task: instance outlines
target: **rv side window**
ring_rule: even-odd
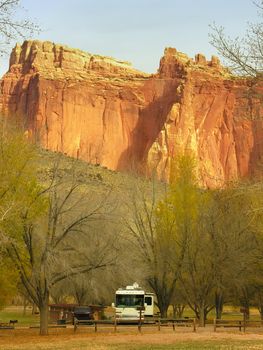
[[[151,304],[152,306],[152,297],[145,297],[145,303],[150,306]]]
[[[117,296],[116,294],[116,307],[134,307],[143,306],[143,299],[144,299],[143,295],[122,295],[118,294]]]

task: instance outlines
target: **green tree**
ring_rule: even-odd
[[[35,191],[38,187],[31,161],[35,156],[35,148],[27,142],[21,132],[17,132],[14,127],[8,127],[3,120],[1,120],[0,129],[0,242],[1,246],[0,255],[1,297],[3,302],[11,297],[16,289],[18,274],[15,266],[8,253],[10,245],[14,245],[18,236],[18,231],[11,228],[19,226],[20,220],[20,215],[23,210],[31,206]],[[40,207],[36,208],[32,212],[32,216],[37,216],[39,211],[42,211]]]
[[[0,309],[8,304],[12,299],[15,295],[17,291],[18,276],[17,272],[13,267],[12,262],[7,258],[2,258],[0,261]]]
[[[261,319],[263,319],[263,278],[262,280],[263,266],[262,262],[263,260],[263,228],[262,224],[263,220],[263,185],[262,181],[253,184],[246,188],[246,192],[252,193],[253,199],[253,207],[252,212],[253,216],[253,220],[251,224],[251,231],[254,237],[255,241],[255,246],[251,253],[253,260],[253,264],[247,282],[254,290],[254,298],[252,299],[253,305],[257,306],[261,316]]]
[[[21,209],[30,205],[34,196],[34,189],[38,188],[35,171],[31,161],[36,157],[36,152],[33,146],[26,141],[22,133],[13,130],[5,125],[2,120],[0,127],[0,226],[4,222],[8,222],[17,216]],[[1,237],[3,242],[3,237]]]
[[[171,271],[170,275],[167,267],[162,273],[167,274],[167,285],[164,289],[155,281],[150,281],[152,290],[160,290],[159,294],[161,295],[160,302],[158,299],[158,306],[167,310],[173,297],[177,281],[179,277],[185,258],[192,232],[195,231],[197,223],[198,197],[198,192],[196,168],[195,160],[192,156],[186,155],[178,158],[172,162],[170,178],[170,184],[165,198],[158,203],[156,211],[156,236],[160,251],[158,255]]]

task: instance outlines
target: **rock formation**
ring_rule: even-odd
[[[26,41],[22,46],[18,45],[12,51],[9,70],[2,78],[0,104],[3,112],[21,118],[31,138],[46,148],[56,151],[116,170],[135,169],[149,173],[156,168],[161,178],[168,178],[170,161],[176,154],[190,151],[196,155],[204,183],[210,186],[218,185],[233,178],[254,175],[259,172],[263,156],[263,81],[258,79],[243,79],[231,76],[227,70],[221,66],[218,58],[213,56],[210,62],[203,55],[197,54],[194,60],[172,48],[167,48],[161,60],[158,73],[150,75],[134,70],[129,63],[84,52],[48,42]]]

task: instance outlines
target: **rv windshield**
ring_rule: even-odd
[[[116,307],[142,307],[144,304],[144,295],[116,295]]]

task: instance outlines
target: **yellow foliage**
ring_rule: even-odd
[[[160,237],[171,240],[175,238],[176,234],[178,239],[180,235],[185,234],[185,230],[188,230],[194,226],[196,222],[200,198],[203,196],[200,190],[197,186],[197,181],[195,159],[190,156],[182,156],[172,162],[170,178],[170,184],[164,199],[159,202],[156,209],[157,227],[157,231]]]
[[[47,208],[48,204],[46,199],[39,195],[42,189],[37,180],[36,171],[34,164],[36,157],[36,151],[34,146],[29,143],[21,132],[7,129],[4,125],[0,125],[0,217],[1,247],[3,251],[12,244],[17,250],[23,262],[28,262],[28,254],[27,249],[24,243],[24,228],[27,223],[32,221],[40,216]],[[8,279],[4,282],[8,284]],[[5,274],[1,277],[4,278]]]
[[[0,308],[1,308],[9,303],[16,293],[17,289],[18,274],[16,270],[9,260],[4,260],[6,261],[1,261],[0,266]]]

